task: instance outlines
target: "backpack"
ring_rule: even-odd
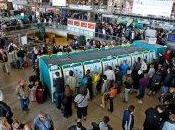
[[[10,53],[14,51],[14,49],[13,45],[10,45],[9,50],[8,50]]]
[[[13,116],[13,114],[10,108],[11,107],[8,107],[5,103],[1,102],[0,103],[0,112],[3,112],[3,114],[1,115],[0,116],[3,116],[4,113],[7,119],[8,118],[12,118]],[[5,114],[5,113],[6,113],[7,114]]]

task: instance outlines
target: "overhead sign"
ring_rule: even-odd
[[[88,30],[94,32],[95,32],[96,23],[83,21],[80,20],[68,19],[68,26],[75,27],[82,29]]]
[[[149,15],[160,16],[170,17],[171,15],[173,5],[173,1],[171,0],[134,0],[132,11],[132,13],[136,14],[140,14],[145,16]]]
[[[66,6],[67,5],[66,0],[52,0],[52,6]]]

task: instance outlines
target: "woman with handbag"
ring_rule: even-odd
[[[80,90],[80,94],[77,95],[74,100],[77,105],[77,114],[78,120],[81,120],[83,118],[85,121],[86,119],[87,114],[88,102],[89,98],[90,98],[88,89],[84,87],[83,86]]]
[[[28,109],[29,104],[29,100],[30,90],[27,85],[25,80],[20,80],[19,83],[19,85],[16,90],[16,93],[20,101],[20,103],[22,111],[26,112],[30,109]]]

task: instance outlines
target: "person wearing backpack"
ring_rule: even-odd
[[[81,86],[86,87],[89,91],[90,98],[92,101],[93,95],[92,82],[92,78],[90,70],[88,70],[87,69],[86,74],[83,78],[81,85]]]
[[[134,115],[133,115],[135,110],[135,106],[131,105],[128,107],[129,108],[125,110],[123,115],[122,126],[123,130],[133,130],[134,124]]]
[[[4,102],[3,103],[4,98],[2,90],[0,90],[0,117],[5,117],[10,125],[11,123],[12,125],[13,119],[12,120],[13,117],[13,112],[12,112],[10,107]]]
[[[8,49],[7,47],[10,59],[10,63],[11,63],[16,60],[16,57],[15,50],[19,48],[12,42],[11,42],[8,47]]]

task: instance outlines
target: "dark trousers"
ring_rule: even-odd
[[[113,98],[111,97],[109,97],[109,111],[112,112],[113,112]]]
[[[62,102],[63,98],[63,94],[61,93],[55,93],[55,96],[56,100],[55,98],[56,107],[59,109],[61,109]]]
[[[140,99],[144,98],[145,92],[145,88],[141,87],[139,87],[139,99]]]
[[[88,86],[88,87],[90,98],[91,100],[93,97],[93,93],[92,86]]]
[[[86,117],[87,115],[87,107],[81,107],[83,108],[77,107],[77,116],[80,120],[82,117]]]
[[[29,98],[25,98],[27,99],[20,99],[20,102],[21,108],[23,111],[27,111],[28,110],[29,102]]]

